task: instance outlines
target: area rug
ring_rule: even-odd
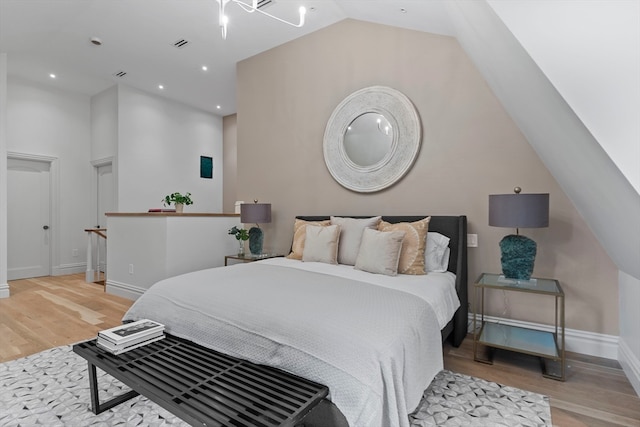
[[[144,397],[139,396],[99,415],[91,413],[86,361],[74,353],[69,345],[48,350],[20,359],[0,364],[0,426],[6,427],[45,426],[146,426],[150,427],[171,426],[188,426],[184,422]],[[552,426],[548,398],[541,395],[442,370],[425,392],[419,407],[410,417],[411,425],[416,427],[435,426]],[[98,369],[98,381],[101,402],[129,390],[123,384]]]

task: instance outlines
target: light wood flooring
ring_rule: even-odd
[[[445,368],[461,373],[550,396],[553,426],[571,427],[580,426],[598,427],[609,426],[640,426],[640,399],[636,394],[616,361],[568,353],[568,370],[566,383],[541,377],[538,359],[509,352],[497,352],[493,365],[486,365],[472,361],[472,337],[467,337],[459,349],[446,344],[444,350]],[[11,298],[0,299],[0,362],[11,360],[54,347],[73,343],[95,337],[98,331],[121,324],[121,318],[132,302],[126,299],[104,293],[102,285],[84,283],[84,274],[28,279],[9,282]]]

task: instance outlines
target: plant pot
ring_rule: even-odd
[[[239,246],[237,255],[240,256],[244,256],[245,252],[245,248],[244,241],[242,240],[238,240]]]
[[[185,204],[176,203],[175,206],[176,213],[183,213],[184,205]]]

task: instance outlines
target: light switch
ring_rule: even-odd
[[[478,247],[478,235],[476,234],[467,234],[467,247]]]

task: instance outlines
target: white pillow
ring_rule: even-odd
[[[343,217],[337,217],[331,216],[331,225],[340,225],[340,235],[338,253],[338,264],[354,265],[356,261],[360,247],[363,232],[365,228],[376,229],[381,219],[380,216],[362,219]]]
[[[326,226],[306,225],[306,237],[302,257],[302,261],[309,262],[321,262],[331,264],[337,264],[338,243],[340,234],[340,225]]]
[[[369,229],[363,229],[361,244],[354,268],[376,274],[383,274],[396,277],[402,245],[406,233],[403,231],[393,231],[385,232]]]
[[[450,249],[448,247],[450,239],[442,234],[435,232],[428,232],[427,234],[425,254],[425,270],[428,272],[443,272],[447,271],[448,266]]]

